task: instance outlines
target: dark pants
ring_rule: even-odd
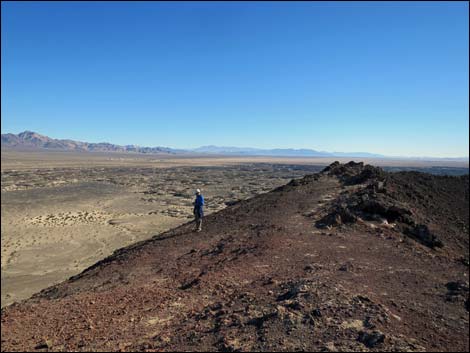
[[[196,229],[199,230],[203,229],[202,228],[202,219],[204,215],[202,207],[195,207],[194,209],[194,213],[196,225]]]

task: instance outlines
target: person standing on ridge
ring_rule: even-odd
[[[194,208],[193,212],[195,217],[196,227],[195,231],[200,232],[202,229],[202,219],[204,215],[203,209],[204,203],[204,198],[201,193],[200,189],[197,189],[195,193],[196,194],[196,198],[194,204]]]

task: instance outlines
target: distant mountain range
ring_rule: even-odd
[[[354,152],[350,153],[317,151],[312,149],[265,149],[234,147],[204,146],[202,146],[191,151],[199,153],[221,154],[228,155],[243,155],[274,156],[299,157],[360,157],[379,158],[383,158],[386,156],[364,152]]]
[[[349,157],[372,158],[396,158],[419,159],[442,159],[451,160],[468,161],[468,157],[454,158],[410,157],[394,157],[366,152],[332,152],[318,151],[311,149],[264,149],[245,147],[225,147],[209,145],[193,149],[177,149],[166,147],[145,147],[134,145],[127,145],[123,146],[105,142],[97,143],[92,143],[76,141],[67,139],[54,139],[29,130],[18,134],[7,133],[1,135],[1,147],[5,148],[21,150],[45,150],[68,151],[93,152],[122,152],[156,154],[202,154],[242,156],[268,156],[291,157]]]
[[[162,147],[143,147],[132,145],[121,146],[105,142],[97,143],[93,143],[83,142],[66,139],[55,139],[30,131],[25,131],[16,135],[10,133],[1,135],[1,147],[4,148],[6,147],[14,149],[41,149],[65,151],[99,152],[123,152],[146,153],[173,153],[184,152],[186,151]]]

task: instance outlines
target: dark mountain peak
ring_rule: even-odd
[[[41,135],[33,131],[27,130],[24,131],[18,134],[18,136],[24,137],[26,136],[39,135]]]
[[[33,140],[42,141],[51,141],[52,139],[44,135],[31,131],[28,131],[28,130],[18,134],[18,136],[21,140],[28,141],[35,141]]]

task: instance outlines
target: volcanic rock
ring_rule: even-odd
[[[468,217],[468,177],[443,177],[411,172],[386,173],[378,168],[352,162],[345,164],[334,163],[320,173],[297,180],[275,190],[235,204],[205,217],[203,231],[196,234],[192,222],[119,250],[68,280],[44,290],[27,300],[1,309],[2,351],[32,351],[46,338],[51,337],[51,345],[41,347],[66,351],[313,351],[323,350],[350,351],[442,350],[469,351],[468,292],[468,266],[458,260],[469,256]],[[336,228],[326,236],[315,228],[313,222]]]

